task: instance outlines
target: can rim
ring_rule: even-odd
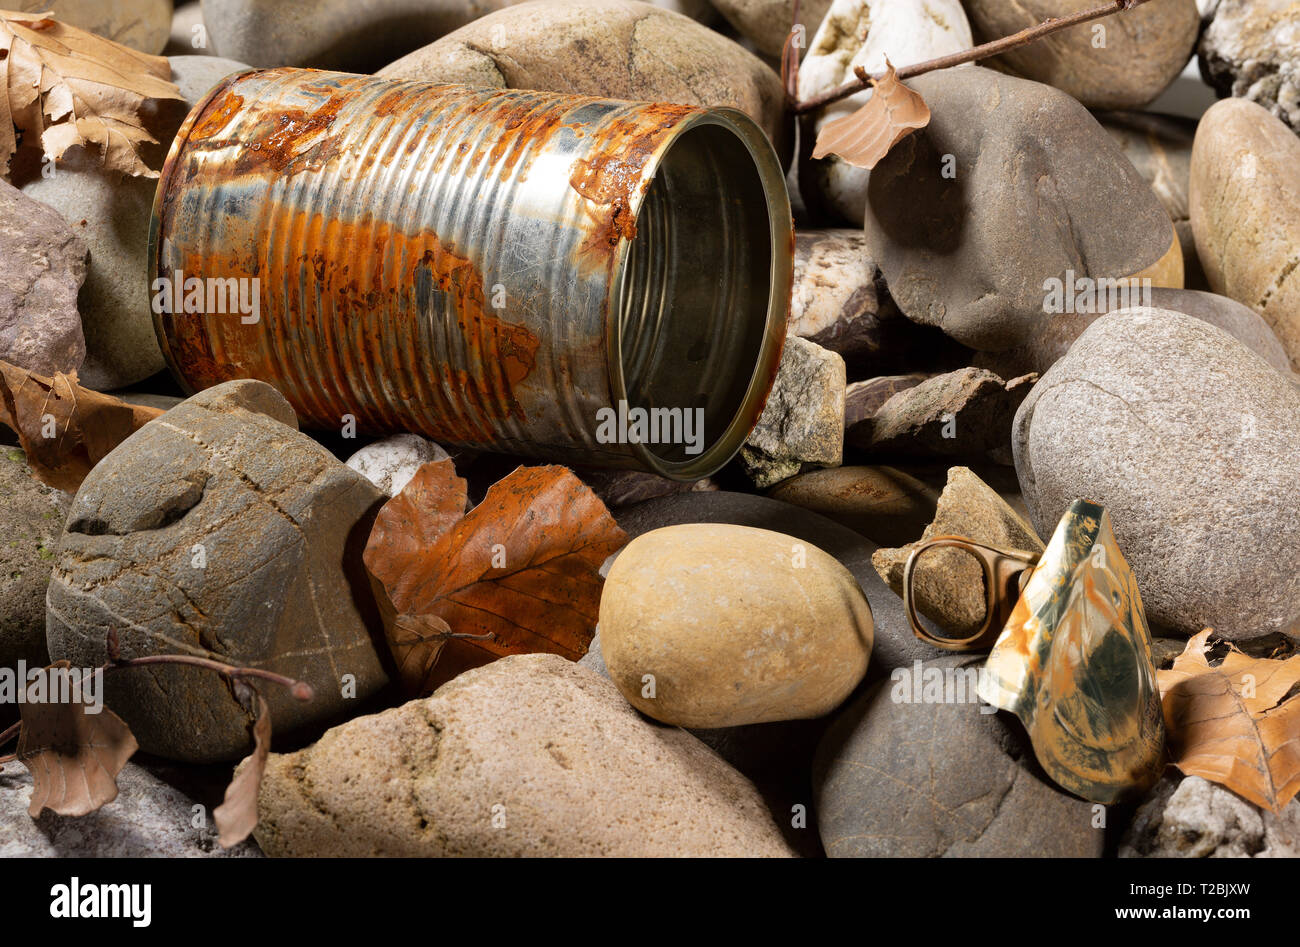
[[[152,205],[147,247],[147,281],[151,301],[150,308],[155,334],[169,372],[180,388],[189,396],[196,393],[176,364],[162,322],[162,314],[152,306],[153,288],[158,277],[160,247],[159,242],[163,201],[180,154],[184,148],[195,125],[214,100],[242,77],[264,70],[249,68],[233,72],[219,80],[196,104],[185,118],[171,142],[158,179]]]
[[[673,129],[672,135],[656,150],[648,166],[645,181],[653,180],[669,150],[684,133],[699,126],[711,125],[730,130],[749,152],[765,194],[770,235],[768,286],[768,304],[760,347],[745,394],[725,431],[697,456],[680,462],[666,462],[643,443],[631,443],[632,453],[647,471],[680,482],[696,481],[715,474],[739,452],[761,416],[773,387],[785,340],[793,282],[793,217],[781,162],[766,134],[748,114],[731,107],[698,108]],[[623,365],[621,324],[615,307],[611,305],[606,313],[607,363],[614,403],[627,402],[628,395]],[[611,287],[621,286],[632,241],[623,237],[619,244]],[[635,213],[639,216],[644,193],[638,195]]]

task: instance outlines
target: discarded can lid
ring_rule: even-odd
[[[1089,801],[1109,804],[1141,794],[1160,778],[1164,762],[1165,730],[1149,629],[1136,580],[1116,542],[1106,509],[1081,499],[1066,512],[1041,558],[1025,553],[992,549],[959,537],[939,537],[920,544],[909,557],[904,576],[905,608],[917,637],[949,650],[993,648],[980,675],[979,694],[985,702],[1018,715],[1025,727],[1043,770],[1062,787]],[[961,640],[938,638],[924,629],[915,615],[913,582],[916,562],[929,548],[957,547],[975,556],[983,568],[988,601],[985,625],[974,635]],[[991,629],[1002,627],[994,642]]]
[[[779,364],[791,291],[793,230],[781,165],[758,125],[738,110],[604,100],[520,90],[477,89],[289,68],[241,73],[223,80],[191,113],[172,146],[159,182],[151,230],[150,280],[158,339],[171,370],[191,392],[234,378],[259,378],[279,388],[307,426],[372,432],[414,431],[444,442],[592,465],[637,467],[682,480],[707,477],[735,454],[759,417]]]

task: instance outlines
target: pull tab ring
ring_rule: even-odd
[[[1039,555],[1019,551],[998,549],[958,536],[941,536],[921,543],[913,550],[906,561],[903,576],[903,596],[905,613],[915,637],[935,647],[950,651],[971,651],[991,648],[1008,620],[1028,576],[1039,560]],[[986,594],[985,621],[975,634],[963,639],[937,638],[922,626],[917,615],[913,588],[916,564],[924,553],[937,548],[957,548],[973,556],[982,566]]]

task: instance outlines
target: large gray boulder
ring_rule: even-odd
[[[140,429],[102,460],[85,479],[73,503],[48,594],[47,640],[51,656],[84,668],[104,663],[108,630],[118,631],[123,658],[175,652],[257,667],[308,682],[316,696],[301,703],[281,687],[262,683],[277,734],[321,729],[386,683],[381,625],[360,557],[383,493],[297,429],[292,409],[278,392],[260,381],[233,381],[203,391]],[[106,678],[106,703],[127,721],[143,750],[174,759],[205,762],[235,759],[250,750],[250,714],[235,697],[227,681],[210,670],[168,665],[119,671]]]
[[[1211,625],[1225,639],[1243,639],[1291,629],[1300,615],[1300,398],[1291,381],[1225,332],[1195,318],[1166,310],[1132,309],[1107,315],[1093,324],[1041,380],[1017,412],[1012,446],[1026,503],[1039,534],[1047,537],[1072,501],[1084,497],[1108,508],[1119,544],[1134,572],[1151,623],[1187,635]]]

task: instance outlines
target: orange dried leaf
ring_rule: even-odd
[[[886,61],[887,71],[883,77],[872,80],[873,94],[865,105],[851,114],[826,123],[818,136],[813,154],[815,159],[834,153],[849,164],[866,169],[873,169],[898,142],[914,131],[926,127],[931,120],[931,113],[922,96],[898,80],[895,68]]]
[[[449,460],[424,465],[404,490],[381,509],[363,556],[380,599],[390,644],[402,679],[411,689],[426,692],[464,670],[509,654],[543,652],[560,654],[574,660],[584,655],[594,633],[601,587],[600,565],[627,540],[599,499],[567,469],[558,467],[519,468],[491,488],[481,504],[462,517],[466,488]]]
[[[101,707],[99,713],[89,713],[83,701],[21,703],[20,708],[22,722],[16,756],[34,778],[28,813],[35,819],[46,807],[63,816],[85,815],[114,800],[118,794],[116,778],[138,745],[128,726],[113,711]],[[68,669],[68,662],[60,661],[45,670]]]
[[[0,173],[6,173],[17,146],[16,130],[39,140],[47,157],[57,161],[72,145],[98,148],[104,168],[137,176],[158,177],[140,158],[139,147],[157,141],[144,127],[138,111],[146,99],[184,99],[176,85],[170,82],[170,66],[166,57],[148,55],[54,19],[47,15],[0,10]]]
[[[255,828],[258,820],[258,800],[261,782],[269,754],[271,739],[271,716],[265,699],[259,694],[257,699],[258,713],[253,728],[254,748],[251,754],[241,763],[224,796],[223,803],[214,810],[213,814],[219,834],[218,841],[223,848],[230,848],[246,839]]]
[[[1207,660],[1209,628],[1191,639],[1170,670],[1157,672],[1172,759],[1182,772],[1220,783],[1255,804],[1278,813],[1300,790],[1300,695],[1278,704],[1300,679],[1300,654],[1285,660],[1251,658],[1234,649],[1219,667],[1211,667]]]
[[[163,413],[160,409],[126,404],[118,399],[78,386],[76,373],[58,374],[50,379],[0,360],[0,422],[16,432],[34,475],[51,487],[75,493],[86,475],[103,457],[144,424]]]

